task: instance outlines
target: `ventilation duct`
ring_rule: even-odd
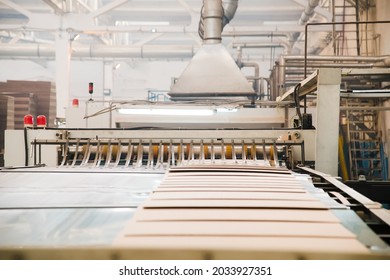
[[[300,18],[298,22],[300,26],[301,25],[304,25],[312,18],[315,13],[315,9],[319,4],[319,0],[307,0],[307,3],[303,12],[302,13]],[[299,32],[294,32],[292,35],[293,41],[297,41],[298,38],[301,33]]]
[[[229,22],[237,8],[237,1],[229,1],[225,12],[221,0],[204,0],[199,28],[199,33],[203,41],[203,45],[194,56],[176,83],[173,85],[169,94],[173,100],[206,99],[217,97],[247,97],[254,96],[255,92],[236,64],[232,57],[226,49],[221,43],[221,37],[223,26]]]

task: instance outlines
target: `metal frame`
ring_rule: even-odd
[[[165,167],[172,165],[182,165],[195,160],[195,154],[194,145],[199,146],[198,161],[205,162],[206,158],[204,147],[210,145],[210,157],[211,163],[215,163],[216,159],[216,146],[220,148],[220,157],[219,161],[227,161],[225,149],[225,145],[231,145],[232,160],[236,163],[241,162],[245,163],[249,162],[260,163],[260,159],[257,158],[257,153],[262,154],[264,164],[268,165],[269,162],[266,150],[266,146],[272,146],[274,151],[277,151],[277,147],[284,146],[290,147],[295,146],[300,147],[300,157],[301,163],[305,161],[305,151],[304,140],[279,140],[275,137],[264,138],[254,137],[247,137],[235,134],[234,137],[228,138],[223,137],[219,138],[201,138],[197,137],[185,138],[146,137],[138,138],[127,136],[104,138],[95,136],[94,131],[85,131],[89,136],[84,135],[80,138],[70,138],[71,133],[63,130],[62,135],[68,135],[63,139],[34,139],[31,143],[34,148],[34,164],[41,164],[41,145],[57,145],[61,147],[62,154],[62,158],[60,166],[66,166],[66,161],[71,160],[71,166],[75,167],[79,154],[80,146],[86,145],[85,151],[80,166],[86,166],[90,159],[92,148],[95,147],[96,151],[94,160],[92,166],[100,168],[103,156],[103,145],[107,146],[106,158],[104,167],[118,167],[122,153],[122,147],[125,147],[125,142],[129,143],[124,153],[125,163],[125,167],[129,167],[133,157],[137,156],[133,161],[133,167],[141,167],[144,156],[144,151],[147,152],[147,168],[163,168],[165,163]],[[277,152],[273,152],[274,156],[273,161],[275,166],[280,165]],[[70,145],[74,147],[73,159],[68,158]],[[113,156],[113,146],[117,146],[117,151],[113,165],[111,163]],[[242,147],[242,153],[240,159],[237,155],[236,148],[241,145]],[[154,161],[155,156],[153,152],[153,146],[157,146],[156,163]],[[251,158],[247,157],[246,150],[250,150]],[[168,155],[164,162],[164,150]],[[40,148],[37,152],[37,146]],[[185,145],[187,148],[185,153]]]
[[[382,207],[382,205],[366,197],[344,184],[338,180],[334,177],[312,169],[307,167],[298,167],[302,170],[308,173],[319,177],[323,180],[329,183],[358,202],[366,209],[377,217],[387,225],[390,226],[390,212]]]

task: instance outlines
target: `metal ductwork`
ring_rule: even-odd
[[[215,97],[250,97],[255,96],[255,92],[236,64],[232,57],[226,49],[221,43],[221,37],[223,26],[223,22],[228,23],[237,8],[237,1],[230,1],[229,12],[223,10],[222,0],[204,0],[203,5],[199,33],[203,40],[203,45],[195,55],[176,83],[173,85],[169,94],[173,100],[208,99]],[[224,13],[227,19],[224,21]]]
[[[303,12],[302,13],[300,18],[298,22],[301,25],[305,25],[315,13],[315,9],[319,4],[319,0],[307,0],[307,3]],[[300,32],[294,32],[292,35],[293,41],[296,41],[298,38],[300,34]]]
[[[86,46],[72,46],[72,59],[83,58],[129,58],[180,58],[180,59],[193,57],[197,47],[192,46],[172,45],[150,45],[127,47],[129,46],[118,46],[96,45],[90,45]],[[42,44],[22,44],[14,45],[4,44],[0,46],[0,57],[12,58],[13,57],[33,57],[50,58],[54,59],[56,50],[54,45]]]
[[[204,24],[205,19],[213,21],[212,18],[215,17],[221,17],[221,11],[222,13],[222,27],[220,24],[218,28],[221,26],[221,32],[225,26],[229,23],[234,16],[238,6],[238,0],[228,0],[223,2],[224,6],[221,7],[218,2],[222,1],[204,1],[204,5],[202,6],[200,22],[199,23],[199,28],[198,32],[201,39],[206,40],[204,35],[205,31]],[[208,28],[214,28],[210,24],[209,24]]]
[[[320,1],[318,0],[308,0],[307,4],[305,8],[300,17],[299,22],[300,25],[305,25],[314,14],[314,11],[317,6],[318,6]]]

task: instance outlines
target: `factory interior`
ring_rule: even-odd
[[[390,19],[390,1],[382,0],[40,0],[0,0],[0,259],[318,259],[390,259]]]

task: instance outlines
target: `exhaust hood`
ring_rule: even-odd
[[[224,97],[251,97],[255,96],[255,92],[250,84],[244,76],[232,57],[221,42],[221,34],[224,24],[228,23],[233,16],[237,6],[237,1],[228,1],[228,5],[224,11],[222,0],[204,0],[199,28],[199,32],[203,40],[203,45],[197,52],[192,59],[177,81],[172,87],[169,94],[172,100],[206,99]],[[229,19],[223,20],[225,15],[229,15]]]
[[[181,75],[177,82],[173,85],[169,94],[173,100],[183,99],[221,97],[248,97],[256,95],[251,85],[244,76],[233,59],[230,54],[222,44],[204,44],[196,53],[190,63]]]

